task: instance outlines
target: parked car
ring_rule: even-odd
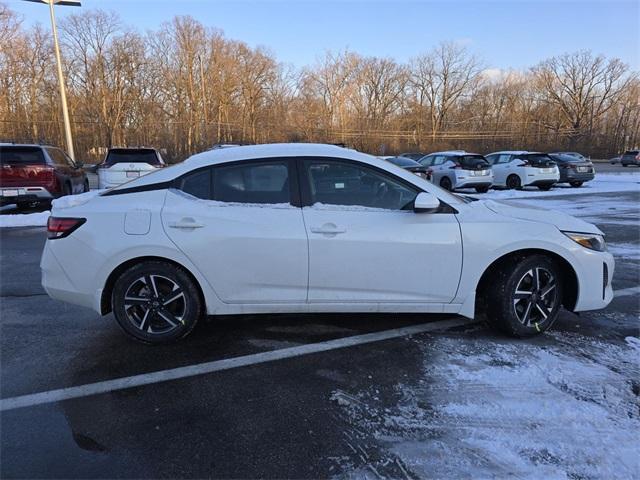
[[[49,204],[52,199],[67,195],[89,191],[89,183],[83,170],[81,162],[74,162],[62,149],[47,145],[23,144],[0,144],[0,205],[15,204],[20,209]]]
[[[97,168],[100,189],[110,188],[147,174],[165,166],[165,163],[158,151],[152,148],[112,148],[108,150],[105,160]]]
[[[311,144],[272,144],[213,150],[194,155],[186,161],[70,205],[55,206],[48,222],[48,235],[41,262],[43,287],[51,297],[92,308],[103,315],[112,311],[123,330],[141,342],[160,343],[176,340],[190,333],[203,315],[298,312],[438,312],[474,317],[477,309],[499,328],[515,336],[531,336],[547,330],[557,318],[561,304],[573,312],[604,308],[612,299],[613,256],[606,251],[603,233],[595,226],[561,212],[462,198],[376,157],[341,147]]]
[[[419,176],[428,180],[431,180],[432,172],[429,168],[422,165],[416,161],[411,159],[407,157],[385,157],[384,159]]]
[[[636,166],[640,166],[640,150],[628,150],[621,156],[621,160],[620,162],[623,167],[626,167],[631,165]]]
[[[485,156],[491,165],[494,176],[494,186],[505,187],[509,189],[517,189],[527,186],[535,186],[542,190],[550,190],[555,183],[560,181],[560,173],[558,168],[554,161],[546,154],[537,152],[519,151],[500,151]]]
[[[453,190],[465,188],[473,188],[479,193],[486,193],[491,187],[493,183],[493,174],[490,165],[482,155],[457,150],[451,151],[438,152],[427,155],[420,159],[419,163],[432,170],[432,181],[446,190]]]
[[[609,159],[610,164],[615,165],[615,164],[619,164],[621,161],[621,155],[617,156],[616,156]]]
[[[399,155],[397,156],[407,158],[417,161],[425,155],[424,153],[414,152],[407,152]]]
[[[577,152],[572,152],[568,151],[568,152],[559,151],[557,152],[552,152],[548,155],[567,155],[578,158],[579,159],[585,162],[590,162],[590,158],[588,158],[581,154]]]
[[[550,154],[551,159],[557,164],[560,174],[560,179],[558,183],[568,183],[573,187],[579,187],[583,185],[583,183],[594,179],[595,173],[592,162],[588,160],[581,160],[575,156],[564,154]]]

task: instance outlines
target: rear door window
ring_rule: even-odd
[[[511,162],[512,156],[511,154],[501,154],[497,159],[495,162],[497,164],[503,164]]]
[[[271,204],[290,203],[289,174],[287,161],[253,161],[239,164],[217,167],[213,168],[213,182],[212,199],[225,202],[263,204]]]
[[[212,168],[209,168],[197,171],[187,175],[180,180],[179,189],[198,198],[207,200],[211,198],[211,182],[212,174],[211,176]]]
[[[71,161],[60,149],[54,148],[47,148],[47,151],[51,159],[56,166],[69,166]]]
[[[0,165],[18,165],[41,164],[45,164],[45,159],[41,148],[37,147],[5,146],[0,146]]]

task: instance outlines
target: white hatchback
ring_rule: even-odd
[[[518,189],[527,186],[535,186],[542,190],[550,190],[560,179],[560,172],[555,162],[546,154],[537,152],[519,151],[502,151],[486,155],[486,159],[492,166],[494,181],[494,186],[503,187],[510,189]]]
[[[470,318],[483,311],[490,322],[511,335],[528,336],[547,330],[557,318],[561,305],[573,311],[604,308],[612,299],[613,256],[607,253],[602,232],[597,227],[563,213],[519,207],[493,201],[475,201],[454,195],[387,161],[349,149],[318,144],[273,144],[219,149],[195,155],[188,160],[100,194],[84,194],[68,205],[54,205],[41,263],[43,287],[51,297],[95,309],[102,315],[112,312],[123,330],[138,340],[151,343],[171,342],[188,334],[203,315],[298,312],[424,312],[459,314]]]
[[[139,177],[145,175],[165,166],[164,161],[158,151],[152,148],[110,148],[105,159],[97,168],[100,190],[117,186]]]

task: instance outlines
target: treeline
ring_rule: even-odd
[[[510,148],[540,150],[573,149],[601,158],[640,144],[640,79],[622,61],[582,51],[548,59],[526,71],[503,72],[489,69],[463,46],[445,42],[403,65],[389,58],[365,57],[353,52],[326,53],[313,65],[299,70],[283,64],[269,51],[226,38],[221,31],[206,26],[191,17],[177,17],[145,35],[125,25],[116,14],[94,9],[70,16],[58,22],[76,155],[85,160],[98,160],[108,146],[143,145],[161,148],[169,160],[181,160],[216,143],[251,143],[303,141],[342,143],[376,154],[391,154],[409,150],[430,151],[454,147],[481,152]],[[54,56],[49,26],[26,27],[15,13],[0,2],[0,140],[41,141],[64,145]]]

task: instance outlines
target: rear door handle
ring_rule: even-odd
[[[310,229],[312,233],[322,234],[329,235],[335,235],[343,233],[346,233],[346,229],[337,227],[336,225],[330,223],[324,225],[320,227],[311,227]]]
[[[184,229],[188,229],[201,228],[205,226],[204,224],[196,222],[193,218],[184,218],[179,221],[175,222],[169,222],[168,225],[171,228]]]

